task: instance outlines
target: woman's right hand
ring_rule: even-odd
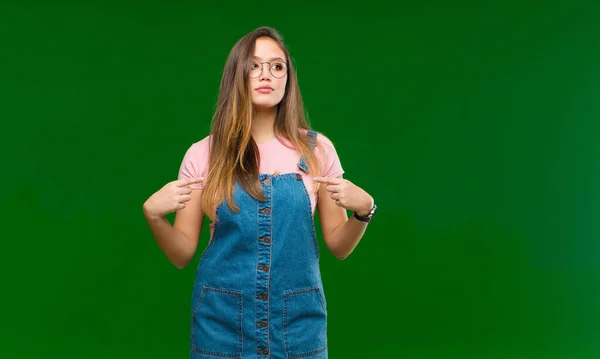
[[[168,183],[148,198],[143,206],[144,213],[149,217],[161,217],[172,212],[185,208],[186,204],[191,198],[190,194],[192,190],[189,185],[203,181],[204,177],[195,177],[186,179],[176,180]]]

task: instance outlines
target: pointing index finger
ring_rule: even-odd
[[[342,183],[340,178],[330,177],[315,177],[312,179],[316,182],[332,184],[336,185]]]
[[[180,187],[185,186],[203,181],[205,179],[202,177],[191,177],[193,178],[182,179],[177,181],[176,184],[176,185]]]

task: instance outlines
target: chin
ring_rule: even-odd
[[[275,107],[279,104],[279,102],[271,101],[253,101],[253,104],[255,108],[262,109],[267,109]]]

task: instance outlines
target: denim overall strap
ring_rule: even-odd
[[[318,133],[313,130],[309,129],[307,133],[310,138],[312,138],[312,140],[309,139],[309,143],[313,149],[317,146],[315,141],[317,138],[317,134]],[[298,164],[298,167],[304,171],[306,173],[308,173],[308,169],[307,162],[305,156],[302,156]]]

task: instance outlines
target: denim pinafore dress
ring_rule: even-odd
[[[217,207],[217,220],[213,228],[213,235],[202,255],[198,266],[192,296],[190,359],[236,358],[245,359],[279,358],[327,359],[327,317],[326,304],[319,264],[319,252],[308,191],[302,179],[309,172],[305,159],[301,157],[297,172],[274,175],[260,174],[259,179],[267,199],[264,203],[257,201],[236,184],[234,198],[241,211],[234,214],[224,202]],[[315,147],[316,133],[310,129],[311,147]]]

